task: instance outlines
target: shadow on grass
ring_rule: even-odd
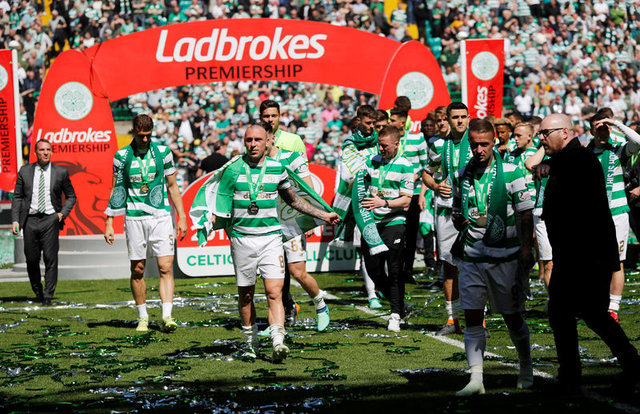
[[[40,302],[34,297],[36,296],[9,296],[7,297],[0,297],[0,303],[5,302]]]
[[[490,414],[515,412],[519,414],[547,412],[580,413],[607,413],[620,412],[606,400],[596,401],[582,397],[570,398],[557,394],[555,383],[538,379],[534,389],[525,391],[514,390],[515,373],[508,369],[494,369],[485,375],[485,386],[488,394],[464,398],[455,397],[455,392],[466,384],[469,376],[461,370],[448,370],[428,369],[396,372],[408,381],[403,384],[386,384],[350,386],[330,382],[309,384],[307,379],[281,375],[275,364],[273,369],[257,369],[249,376],[222,381],[200,381],[184,382],[173,380],[139,383],[123,383],[115,387],[103,388],[76,386],[59,393],[53,402],[30,402],[27,395],[0,395],[3,402],[0,406],[4,411],[46,412],[80,410],[87,412],[126,411],[136,410],[165,412],[183,410],[190,412],[236,412],[241,411],[264,412],[364,412],[368,413],[397,412],[482,413]],[[600,393],[599,385],[612,382],[613,375],[606,375],[602,378],[587,375],[584,382]]]

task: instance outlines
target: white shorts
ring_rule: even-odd
[[[169,214],[164,216],[149,216],[148,218],[138,219],[125,218],[125,231],[129,260],[141,260],[150,257],[162,257],[174,255],[174,230],[172,217]]]
[[[230,237],[230,242],[231,252],[233,259],[234,270],[236,275],[237,286],[242,287],[255,286],[258,272],[263,279],[284,279],[285,266],[284,265],[284,254],[282,241],[282,237],[279,233],[274,235],[258,236]]]
[[[285,252],[288,263],[294,263],[299,262],[306,261],[306,237],[302,234],[284,243],[283,247]]]
[[[438,248],[438,255],[439,259],[445,261],[450,264],[455,266],[459,266],[459,261],[453,258],[451,251],[453,245],[459,232],[454,227],[451,215],[436,215],[435,219],[436,227],[436,233]]]
[[[487,263],[480,263],[462,262],[460,267],[459,282],[459,290],[462,309],[469,310],[477,309],[483,310],[488,300],[492,312],[510,314],[524,311],[524,305],[526,298],[522,281],[520,277],[518,259],[507,262],[493,264]]]
[[[538,247],[539,256],[539,260],[546,261],[552,261],[552,249],[549,241],[545,222],[539,217],[534,215],[534,225],[536,240]]]
[[[615,225],[616,233],[616,239],[617,239],[620,258],[620,262],[626,260],[627,252],[627,248],[629,233],[629,218],[628,213],[624,213],[617,215],[613,216],[613,220]]]

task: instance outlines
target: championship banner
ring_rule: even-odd
[[[347,87],[379,95],[380,108],[390,108],[397,95],[407,95],[412,102],[411,118],[417,121],[424,119],[428,112],[451,101],[437,61],[427,47],[416,41],[402,43],[360,30],[323,23],[285,19],[218,19],[175,24],[140,31],[106,41],[83,51],[66,50],[56,58],[45,79],[35,116],[33,145],[38,138],[50,138],[54,148],[53,162],[59,162],[69,169],[78,197],[78,201],[65,227],[64,234],[102,234],[106,217],[103,213],[108,201],[112,178],[112,158],[117,148],[117,140],[110,103],[138,93],[169,87],[207,83],[246,81],[288,81],[320,83]],[[122,218],[114,222],[114,231],[123,232]]]
[[[462,102],[466,104],[469,109],[469,118],[483,118],[489,115],[498,118],[502,116],[504,71],[504,39],[479,39],[477,40],[467,40],[461,42],[462,65]]]
[[[199,246],[196,232],[192,227],[191,217],[187,216],[188,230],[184,240],[177,240],[176,261],[181,271],[188,276],[220,276],[233,275],[234,271],[229,239],[223,229],[212,232],[206,245],[202,247]],[[342,248],[328,245],[333,239],[336,226],[324,225],[315,229],[313,235],[307,238],[306,252],[307,256],[306,268],[308,272],[351,271],[359,267],[359,256],[352,245]],[[309,164],[314,189],[329,205],[334,197],[334,190],[336,171],[330,168],[313,164]],[[201,177],[190,185],[183,194],[183,201],[185,212],[189,211],[198,190],[202,185],[214,172]]]
[[[2,173],[0,175],[0,189],[9,192],[13,192],[17,178],[18,171],[22,164],[22,144],[21,133],[19,125],[19,106],[19,91],[18,82],[16,74],[17,70],[17,54],[16,50],[0,50],[0,164]]]

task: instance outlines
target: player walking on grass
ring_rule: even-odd
[[[140,114],[133,119],[133,143],[115,153],[113,164],[114,168],[113,183],[109,205],[105,212],[107,216],[104,234],[106,242],[111,245],[114,241],[113,216],[125,214],[125,231],[129,258],[131,263],[131,288],[138,312],[138,324],[136,330],[140,332],[148,331],[149,319],[146,306],[146,284],[144,278],[144,273],[148,250],[156,257],[160,275],[159,292],[162,304],[162,330],[169,332],[173,331],[178,327],[172,316],[174,286],[173,271],[174,249],[174,231],[168,198],[171,198],[178,216],[177,233],[178,237],[183,238],[187,231],[186,218],[176,178],[176,171],[171,150],[166,146],[153,144],[151,140],[153,121],[148,115]]]
[[[469,126],[469,144],[474,157],[467,165],[456,173],[453,189],[453,221],[461,233],[459,239],[462,258],[459,279],[460,296],[466,324],[464,336],[465,350],[471,373],[470,382],[455,395],[462,396],[484,393],[483,378],[483,360],[486,343],[485,331],[482,325],[485,306],[488,300],[492,311],[502,314],[520,361],[520,371],[516,388],[530,388],[533,384],[533,371],[530,350],[529,329],[521,314],[524,310],[525,295],[524,284],[533,261],[532,250],[532,234],[533,230],[532,211],[533,206],[522,170],[517,166],[504,162],[494,151],[494,129],[491,123],[482,119],[473,119]],[[521,245],[516,228],[516,211],[521,214]]]
[[[458,233],[452,222],[452,182],[455,171],[466,165],[471,156],[469,145],[467,128],[469,123],[468,108],[463,103],[455,102],[447,107],[446,111],[450,133],[430,142],[428,146],[428,166],[422,174],[423,183],[435,193],[436,215],[435,219],[438,250],[438,259],[443,262],[444,272],[444,290],[448,319],[446,323],[437,335],[446,335],[461,332],[458,318],[460,305],[458,287],[458,261],[453,258],[450,252]],[[441,130],[446,130],[444,121],[440,119]]]
[[[293,299],[290,292],[290,276],[295,272],[294,278],[303,277],[303,272],[306,273],[306,253],[304,249],[303,243],[306,244],[305,235],[300,235],[296,238],[288,241],[284,244],[285,256],[287,265],[285,269],[285,275],[283,289],[283,303],[285,310],[285,322],[290,325],[294,324],[300,307]],[[285,131],[281,128],[280,121],[280,106],[276,101],[268,99],[262,102],[259,109],[260,113],[260,119],[271,126],[272,134],[275,142],[270,144],[284,150],[296,153],[307,163],[306,147],[303,141],[299,135]],[[296,262],[292,263],[288,260],[293,257]],[[313,187],[308,176],[308,184]],[[296,245],[295,255],[292,250]],[[302,252],[297,247],[302,246]],[[302,255],[302,262],[300,258]]]
[[[620,259],[619,269],[613,272],[610,288],[609,312],[613,319],[618,321],[618,313],[623,291],[625,278],[623,265],[626,258],[628,237],[629,237],[629,207],[624,189],[625,185],[623,177],[622,159],[636,155],[640,149],[640,136],[632,129],[623,124],[608,117],[605,111],[600,110],[590,119],[591,129],[594,139],[587,147],[595,153],[603,168],[609,205],[614,221]],[[612,143],[612,125],[623,133],[623,137],[629,138],[631,142],[617,143]]]
[[[313,300],[316,309],[317,317],[317,329],[319,332],[326,330],[330,322],[330,318],[329,309],[324,300],[325,292],[320,290],[317,281],[306,270],[306,235],[300,235],[284,243],[284,249],[287,260],[287,266],[289,271],[294,278],[303,288]],[[274,137],[270,128],[270,124],[267,123],[263,125],[267,131],[267,152],[268,156],[288,166],[313,189],[313,184],[306,156],[297,152],[286,151],[277,147],[274,143]]]
[[[403,244],[405,230],[406,214],[405,210],[409,205],[413,196],[414,170],[413,164],[407,160],[399,150],[399,146],[403,131],[393,126],[387,126],[382,129],[378,137],[378,146],[381,153],[370,158],[365,167],[370,178],[369,194],[361,201],[361,205],[372,212],[378,232],[389,251],[372,255],[364,237],[362,241],[362,252],[367,270],[377,287],[389,299],[391,306],[391,315],[388,322],[388,331],[400,332],[400,321],[404,314],[404,291],[405,281],[402,276]],[[385,276],[385,264],[387,271]]]
[[[244,156],[230,162],[226,170],[221,171],[220,187],[215,193],[229,191],[229,195],[232,199],[229,215],[230,225],[228,229],[239,298],[239,310],[242,322],[242,330],[246,343],[245,356],[256,358],[258,347],[256,317],[254,298],[257,272],[264,281],[269,310],[268,318],[273,349],[273,360],[277,362],[283,360],[289,354],[289,349],[284,343],[285,332],[284,325],[285,316],[282,301],[282,292],[285,266],[280,219],[278,214],[277,199],[279,195],[283,201],[302,213],[318,218],[330,224],[336,224],[339,220],[337,214],[316,208],[295,193],[289,181],[289,175],[281,162],[267,157],[268,143],[267,131],[264,126],[255,124],[246,129],[244,140],[246,151]],[[211,221],[221,220],[219,216],[212,214]],[[194,211],[192,205],[191,216]]]

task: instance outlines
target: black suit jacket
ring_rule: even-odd
[[[62,213],[63,219],[60,224],[61,229],[64,224],[64,220],[69,214],[76,202],[76,196],[66,168],[51,163],[51,186],[50,190],[51,202],[56,213]],[[21,168],[18,174],[12,204],[12,222],[18,222],[23,229],[28,215],[33,193],[33,185],[35,169],[37,163],[31,163]],[[64,205],[62,205],[62,196],[63,192],[66,198]]]
[[[611,272],[618,269],[620,261],[614,224],[608,202],[602,166],[592,151],[583,147],[575,137],[565,148],[545,162],[552,166],[544,196],[542,217],[545,221],[551,246],[553,251],[554,275],[556,268],[573,272],[577,278],[582,274],[577,269],[598,267],[604,275],[611,276]]]

